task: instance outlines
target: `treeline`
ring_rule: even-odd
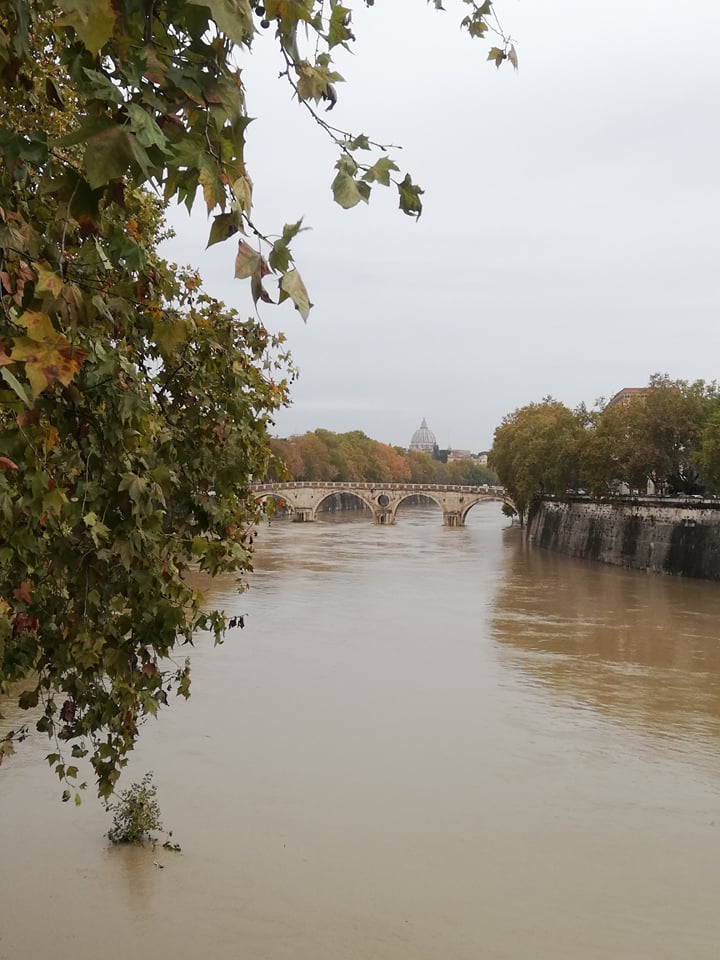
[[[583,405],[574,410],[549,397],[508,414],[496,430],[489,462],[512,497],[522,517],[535,499],[550,495],[561,496],[570,491],[586,491],[594,497],[649,490],[661,495],[684,494],[714,494],[720,492],[720,392],[716,383],[689,382],[655,374],[646,388],[622,392],[609,403],[600,402],[593,410]]]
[[[456,460],[445,463],[429,454],[388,445],[369,438],[361,430],[338,434],[322,428],[302,435],[271,441],[273,452],[282,466],[274,470],[268,479],[277,480],[391,482],[434,483],[470,485],[493,484],[498,482],[497,476],[489,469],[470,459]]]

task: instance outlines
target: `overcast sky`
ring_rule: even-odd
[[[255,185],[255,220],[269,233],[302,216],[312,231],[300,235],[293,249],[314,306],[306,326],[291,305],[262,306],[261,317],[270,330],[284,330],[300,373],[291,407],[277,416],[278,436],[324,427],[340,432],[359,428],[377,440],[406,446],[424,416],[442,446],[486,450],[503,415],[549,393],[571,406],[644,383],[655,370],[686,379],[715,379],[720,373],[720,128],[718,124],[720,15],[719,0],[635,0],[603,5],[579,0],[495,0],[503,26],[517,41],[520,71],[485,63],[488,45],[461,33],[458,22],[467,8],[458,0],[448,0],[443,14],[420,0],[378,0],[370,11],[362,3],[354,13],[355,55],[339,54],[339,104],[327,118],[335,125],[404,147],[397,160],[425,190],[425,210],[418,224],[398,211],[396,192],[376,187],[369,205],[343,211],[332,203],[330,190],[336,153],[278,77],[269,30],[244,68],[252,123],[247,134],[247,160]],[[248,316],[254,311],[247,281],[233,280],[236,239],[203,252],[207,224],[199,200],[196,216],[172,215],[178,233],[171,256],[199,266],[209,291]]]

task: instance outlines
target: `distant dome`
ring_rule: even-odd
[[[435,434],[428,428],[425,418],[423,418],[419,429],[414,432],[410,441],[409,450],[432,453],[437,445]]]

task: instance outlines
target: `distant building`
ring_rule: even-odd
[[[473,459],[473,456],[470,450],[456,449],[450,449],[447,458],[448,462],[459,460],[464,460]]]
[[[434,434],[428,427],[425,418],[423,418],[420,426],[413,434],[409,446],[409,451],[417,451],[432,454],[437,446],[436,438]]]
[[[611,398],[607,405],[609,407],[613,405],[627,403],[632,399],[640,397],[645,397],[650,391],[652,387],[628,387],[620,390]]]

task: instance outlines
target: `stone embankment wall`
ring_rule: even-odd
[[[528,530],[529,539],[538,546],[572,556],[654,572],[715,580],[720,579],[720,501],[663,500],[652,498],[600,502],[587,500],[566,502],[544,500],[530,522]]]

